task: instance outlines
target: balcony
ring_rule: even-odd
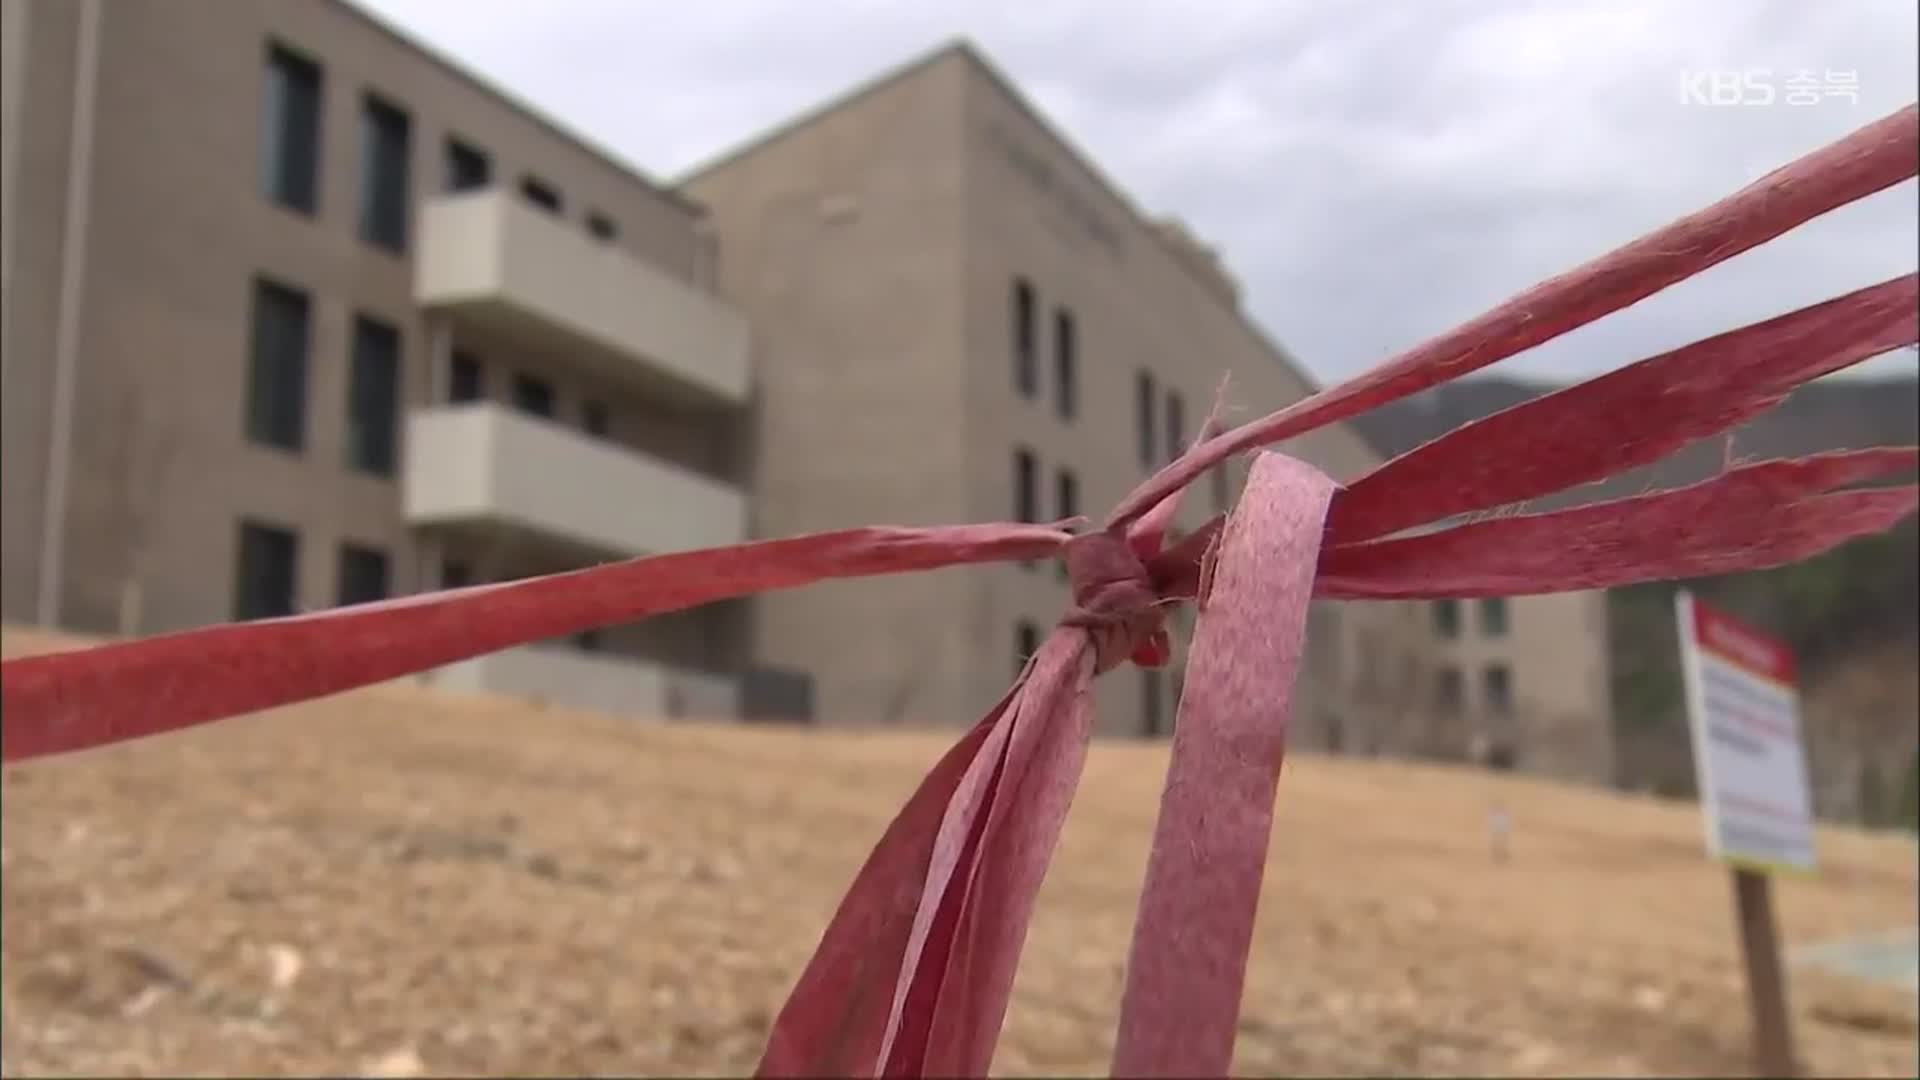
[[[418,302],[483,335],[533,354],[564,358],[599,376],[688,402],[736,406],[745,401],[749,388],[748,329],[742,317],[725,304],[616,247],[590,238],[583,230],[530,207],[505,191],[480,191],[430,200],[422,214],[415,287]]]
[[[740,710],[736,681],[721,676],[677,669],[644,660],[616,655],[577,652],[554,646],[534,646],[511,649],[441,667],[425,675],[427,685],[456,692],[493,694],[644,719],[734,719]]]
[[[614,444],[485,402],[415,410],[407,420],[402,507],[409,523],[416,526],[491,526],[560,541],[586,553],[622,556],[653,554],[740,543],[746,536],[746,500],[738,489]]]

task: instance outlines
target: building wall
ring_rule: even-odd
[[[1157,391],[1154,424],[1159,463],[1170,459],[1165,400],[1176,393],[1184,405],[1184,435],[1191,441],[1224,379],[1228,422],[1244,422],[1303,398],[1314,390],[1294,362],[1248,321],[1227,278],[1181,232],[1148,219],[1016,96],[987,64],[966,54],[971,70],[967,116],[968,210],[969,481],[972,518],[990,520],[1011,515],[1013,447],[1032,448],[1041,463],[1043,517],[1053,517],[1057,471],[1068,468],[1077,476],[1081,512],[1100,516],[1153,471],[1139,456],[1135,382],[1138,372],[1151,372]],[[1067,585],[1052,569],[997,566],[974,571],[974,652],[982,691],[1008,677],[1020,619],[1048,628],[1071,603]],[[1306,679],[1298,714],[1350,703],[1347,655],[1363,629],[1394,619],[1393,605],[1323,605],[1334,614],[1313,643],[1320,677]],[[1103,731],[1128,734],[1145,730],[1148,693],[1162,693],[1161,716],[1170,720],[1183,654],[1162,678],[1123,668],[1101,679],[1096,692]],[[1010,292],[1016,275],[1034,283],[1040,307],[1040,393],[1022,397],[1014,383]],[[1372,450],[1345,428],[1332,427],[1279,447],[1348,481],[1378,462]],[[1059,307],[1073,312],[1078,338],[1078,410],[1071,420],[1059,416],[1051,320]],[[1184,497],[1178,523],[1189,530],[1225,509],[1209,479],[1201,479]],[[1230,463],[1229,497],[1236,497],[1248,466],[1244,458]]]
[[[31,620],[35,614],[48,454],[53,345],[62,266],[61,245],[66,221],[75,54],[80,4],[50,4],[36,0],[0,0],[0,189],[0,272],[0,365],[5,391],[0,397],[0,569],[0,609],[9,620]]]
[[[882,93],[862,97],[704,170],[685,186],[708,208],[720,246],[722,291],[750,315],[760,350],[749,469],[755,536],[776,537],[864,525],[933,525],[967,518],[964,286],[964,159],[961,137],[965,68],[954,57]],[[982,712],[968,650],[968,574],[953,571],[827,583],[759,597],[753,608],[753,654],[765,665],[812,671],[821,722],[865,725],[962,723]]]
[[[301,605],[333,604],[338,544],[348,540],[386,549],[396,592],[417,585],[415,542],[400,518],[396,479],[358,474],[344,463],[347,364],[354,313],[374,315],[402,331],[402,407],[428,402],[428,323],[413,302],[411,260],[365,244],[357,235],[362,94],[374,91],[410,114],[410,249],[419,242],[419,201],[443,190],[443,144],[454,134],[490,152],[497,180],[513,185],[529,169],[563,192],[566,219],[578,228],[589,210],[617,221],[621,245],[685,282],[710,281],[713,245],[686,199],[654,186],[342,4],[176,0],[167,4],[102,3],[92,168],[79,182],[88,224],[80,284],[71,496],[63,531],[66,564],[59,622],[87,632],[117,628],[130,581],[141,582],[138,629],[170,629],[231,618],[237,521],[246,515],[299,530]],[[33,618],[56,315],[64,199],[77,4],[6,0],[10,53],[18,20],[25,19],[27,123],[20,135],[20,229],[9,228],[5,489],[7,618]],[[261,273],[308,292],[312,305],[306,447],[298,455],[252,445],[242,436],[252,279]],[[266,49],[271,39],[310,57],[324,71],[318,210],[313,218],[276,206],[261,194],[258,170]],[[621,440],[713,466],[711,445],[661,422]],[[643,424],[649,404],[613,398],[617,428]]]
[[[709,208],[722,251],[722,288],[748,311],[763,345],[754,476],[757,536],[875,523],[922,524],[1013,518],[1012,450],[1027,446],[1040,462],[1039,517],[1054,517],[1057,470],[1076,473],[1081,513],[1100,514],[1149,473],[1135,452],[1134,372],[1145,367],[1185,401],[1187,437],[1197,431],[1222,375],[1232,373],[1231,419],[1243,420],[1305,396],[1311,387],[1233,305],[1229,285],[1135,211],[1014,97],[969,50],[949,50],[877,82],[697,172],[686,188]],[[958,724],[979,717],[1003,691],[1018,662],[1017,627],[1024,619],[1044,634],[1071,602],[1055,565],[965,568],[906,578],[818,586],[756,602],[756,655],[765,662],[814,670],[825,722]],[[1041,304],[1041,393],[1029,401],[1014,391],[1009,297],[1015,274],[1033,281]],[[1078,415],[1068,422],[1054,414],[1050,318],[1061,303],[1074,311],[1079,337]],[[1147,676],[1128,668],[1100,680],[1101,724],[1115,733],[1142,730]],[[1353,433],[1335,428],[1284,447],[1348,479],[1377,460]],[[1367,626],[1399,620],[1395,604],[1355,608],[1321,647],[1350,648]],[[1219,510],[1205,481],[1188,497],[1180,523],[1190,529]],[[1179,666],[1158,678],[1163,715],[1170,720]],[[1244,480],[1245,462],[1234,463],[1233,485]]]
[[[1474,743],[1504,743],[1515,753],[1517,767],[1526,771],[1602,784],[1612,782],[1614,764],[1604,591],[1508,598],[1508,629],[1503,635],[1486,632],[1477,600],[1458,601],[1459,631],[1455,638],[1432,634],[1435,669],[1459,670],[1464,691],[1459,730],[1467,740],[1464,756],[1473,756]],[[1487,699],[1484,673],[1493,665],[1508,669],[1512,683],[1512,712],[1502,717]]]

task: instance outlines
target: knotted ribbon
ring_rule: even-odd
[[[1835,208],[1915,176],[1920,114],[1912,105],[1761,179],[1735,195],[1521,295],[1355,379],[1231,431],[1210,422],[1195,445],[1125,498],[1094,533],[1075,535],[1058,525],[975,525],[928,529],[867,528],[640,559],[580,571],[240,625],[224,625],[0,664],[0,755],[10,762],[95,747],[389,680],[498,649],[723,599],[833,578],[1065,555],[1075,602],[1000,702],[933,767],[864,864],[773,1026],[762,1075],[983,1075],[989,1067],[1037,891],[1078,781],[1091,725],[1090,679],[1128,660],[1151,667],[1168,659],[1167,608],[1193,601],[1199,614],[1123,992],[1114,1068],[1122,1076],[1227,1074],[1309,598],[1475,597],[1596,588],[1772,567],[1894,525],[1920,500],[1915,486],[1847,487],[1915,468],[1916,449],[1871,449],[1744,465],[1692,486],[1561,511],[1509,516],[1410,535],[1406,530],[1523,502],[1637,467],[1757,415],[1806,381],[1920,340],[1920,291],[1912,274],[1678,349],[1465,426],[1340,487],[1309,465],[1259,449],[1493,363],[1637,301]],[[1162,546],[1180,491],[1227,456],[1257,452],[1236,507],[1171,547]]]

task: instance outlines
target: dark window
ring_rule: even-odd
[[[1016,625],[1016,658],[1014,667],[1015,677],[1024,671],[1029,659],[1039,649],[1040,635],[1037,626],[1031,622],[1023,620]]]
[[[260,175],[264,196],[279,204],[311,215],[317,211],[322,89],[322,73],[318,65],[280,46],[271,44],[267,49],[265,99],[263,104],[260,155]]]
[[[1022,396],[1032,398],[1038,393],[1038,375],[1036,339],[1037,303],[1032,285],[1023,278],[1015,278],[1012,288],[1012,326],[1015,388]]]
[[[1139,459],[1142,466],[1151,467],[1157,463],[1155,432],[1155,381],[1150,372],[1142,371],[1136,374],[1136,422]]]
[[[1512,714],[1513,706],[1510,670],[1505,665],[1489,665],[1483,672],[1483,694],[1485,706],[1488,713],[1497,717],[1505,717]]]
[[[1076,473],[1069,469],[1060,469],[1056,475],[1056,498],[1058,517],[1063,519],[1078,516],[1079,492]],[[1064,580],[1067,576],[1067,565],[1064,555],[1056,560],[1057,574]]]
[[[1141,668],[1142,712],[1143,716],[1142,733],[1147,737],[1157,737],[1167,733],[1163,695],[1161,670],[1152,668]]]
[[[573,636],[573,642],[575,647],[582,651],[591,652],[596,652],[601,650],[604,644],[604,630],[595,628],[579,632]]]
[[[257,278],[253,289],[246,435],[252,442],[297,451],[304,445],[309,342],[310,304],[305,293]]]
[[[1013,456],[1014,510],[1016,521],[1031,523],[1038,522],[1037,469],[1035,457],[1031,451],[1017,448]]]
[[[1211,469],[1210,476],[1215,513],[1223,513],[1227,511],[1231,500],[1231,481],[1228,464],[1224,462]]]
[[[586,220],[587,229],[591,236],[603,242],[614,242],[618,236],[618,228],[612,219],[603,214],[595,212],[589,214]]]
[[[1500,637],[1508,634],[1509,624],[1509,611],[1506,597],[1487,597],[1479,600],[1480,622],[1482,634],[1489,637]]]
[[[473,583],[473,574],[471,566],[465,562],[454,560],[443,560],[441,568],[441,587],[445,589],[463,588]]]
[[[340,548],[338,567],[338,604],[343,606],[384,600],[389,594],[389,562],[386,553],[379,549],[345,542]]]
[[[1464,708],[1464,688],[1462,674],[1457,668],[1447,667],[1438,670],[1435,691],[1435,704],[1438,711],[1445,715],[1458,715]]]
[[[392,475],[396,455],[400,361],[400,337],[395,327],[365,316],[355,317],[350,376],[346,448],[348,466],[380,475]]]
[[[1055,311],[1055,348],[1057,395],[1056,408],[1060,419],[1071,420],[1077,415],[1077,336],[1075,319],[1070,311],[1062,308]]]
[[[1460,633],[1460,605],[1456,599],[1441,599],[1433,602],[1432,613],[1435,632],[1442,638],[1456,638]]]
[[[239,527],[235,588],[235,618],[241,621],[290,615],[294,613],[298,548],[297,537],[291,530],[243,520]]]
[[[451,353],[448,392],[450,402],[461,403],[482,400],[485,396],[484,370],[481,360],[471,352],[456,349]]]
[[[513,384],[513,399],[515,406],[524,412],[546,418],[554,416],[554,393],[552,385],[544,380],[523,373],[515,376]]]
[[[491,182],[491,160],[487,153],[456,138],[449,138],[446,144],[445,174],[445,186],[447,191],[456,193],[486,188]]]
[[[597,401],[586,401],[583,406],[583,428],[588,434],[598,437],[605,437],[609,430],[609,412],[604,403]]]
[[[407,246],[410,119],[403,110],[370,94],[363,102],[362,123],[362,163],[360,217],[360,235],[364,241],[399,253]]]
[[[558,189],[534,176],[529,175],[522,178],[520,189],[524,198],[534,206],[557,215],[562,212],[562,199]]]
[[[1170,461],[1186,450],[1184,424],[1184,401],[1178,393],[1169,392],[1165,405],[1166,441],[1165,454]]]

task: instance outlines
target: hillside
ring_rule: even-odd
[[[770,1018],[867,848],[949,736],[633,723],[390,685],[168,737],[6,769],[3,786],[0,1062],[6,1074],[648,1074],[740,1075],[752,1066]],[[1299,756],[1288,762],[1241,1028],[1239,1073],[1731,1075],[1744,1069],[1746,1017],[1725,873],[1702,858],[1698,817],[1686,806],[1469,770]],[[1096,745],[1033,928],[996,1068],[1021,1075],[1104,1072],[1110,1047],[1120,975],[1165,756],[1164,747],[1118,741]],[[1831,828],[1820,835],[1821,875],[1779,882],[1780,920],[1788,944],[1912,927],[1918,882],[1909,841]],[[1821,1075],[1914,1075],[1916,1003],[1908,991],[1796,969],[1791,990],[1801,1051]],[[1483,826],[1495,802],[1513,815],[1513,858],[1492,861]],[[9,654],[51,647],[46,639],[9,632],[0,641]]]
[[[1795,646],[1805,674],[1805,705],[1818,811],[1825,817],[1881,824],[1920,823],[1920,757],[1912,703],[1916,654],[1920,652],[1920,528],[1911,517],[1890,535],[1865,539],[1809,562],[1759,573],[1616,590],[1610,599],[1613,680],[1621,784],[1686,796],[1694,787],[1677,668],[1672,596],[1679,584],[1785,637]],[[1834,449],[1920,443],[1920,383],[1913,379],[1827,380],[1811,384],[1734,433],[1732,453],[1743,460],[1796,456]],[[1482,378],[1454,382],[1360,418],[1362,432],[1386,453],[1401,453],[1471,420],[1525,401],[1556,387],[1512,379]],[[1693,483],[1716,474],[1727,457],[1724,439],[1696,443],[1655,464],[1540,504],[1562,505]]]

